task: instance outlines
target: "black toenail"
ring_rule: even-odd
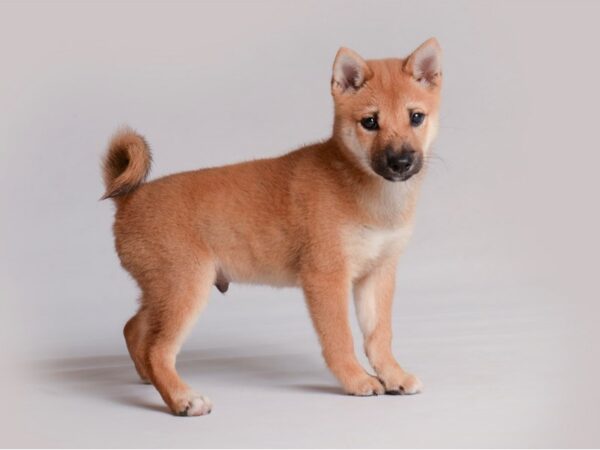
[[[388,390],[384,393],[387,395],[402,395],[402,391],[400,390]]]
[[[181,417],[185,417],[188,416],[189,406],[183,410],[178,412],[177,415]]]

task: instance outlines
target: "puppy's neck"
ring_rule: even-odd
[[[384,227],[398,227],[411,222],[423,175],[422,173],[417,174],[407,181],[401,182],[394,182],[386,180],[357,161],[352,152],[344,146],[342,141],[334,137],[324,143],[332,155],[331,164],[338,179],[351,194],[358,208],[368,221]]]

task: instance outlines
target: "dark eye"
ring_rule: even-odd
[[[371,131],[379,129],[378,121],[376,116],[369,116],[364,118],[360,120],[360,122],[363,128],[364,128]]]
[[[411,112],[410,115],[410,122],[412,127],[416,127],[420,126],[423,122],[425,118],[425,114],[424,113],[416,112]]]

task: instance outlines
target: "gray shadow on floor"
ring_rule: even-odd
[[[249,356],[251,349],[239,349],[235,351],[219,349],[209,349],[200,351],[185,351],[179,355],[177,365],[178,371],[184,380],[189,381],[190,385],[223,384],[230,386],[248,386],[272,389],[281,389],[321,395],[342,394],[341,390],[327,370],[319,355],[278,353]],[[55,359],[36,362],[27,365],[26,370],[32,377],[32,381],[39,380],[46,386],[50,385],[63,395],[73,394],[91,396],[103,401],[110,401],[132,407],[164,412],[168,410],[153,387],[140,381],[128,355],[108,355],[102,356]]]

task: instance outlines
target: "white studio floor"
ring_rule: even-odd
[[[564,323],[568,318],[560,304],[538,290],[521,286],[517,289],[444,293],[405,292],[404,299],[395,310],[395,349],[401,363],[419,375],[426,385],[422,395],[357,398],[343,395],[322,362],[316,340],[298,293],[290,290],[274,291],[285,297],[294,305],[279,309],[274,299],[257,300],[254,305],[231,298],[214,298],[183,351],[178,366],[184,378],[200,392],[209,396],[215,405],[211,416],[184,419],[170,415],[154,388],[139,383],[122,344],[116,354],[33,361],[29,363],[23,392],[19,393],[18,414],[24,414],[2,439],[3,446],[102,447],[431,447],[514,447],[596,446],[600,443],[598,390],[596,380],[574,370],[578,356],[568,350],[578,337]],[[258,306],[270,311],[261,322],[243,321],[243,317],[256,317]]]

